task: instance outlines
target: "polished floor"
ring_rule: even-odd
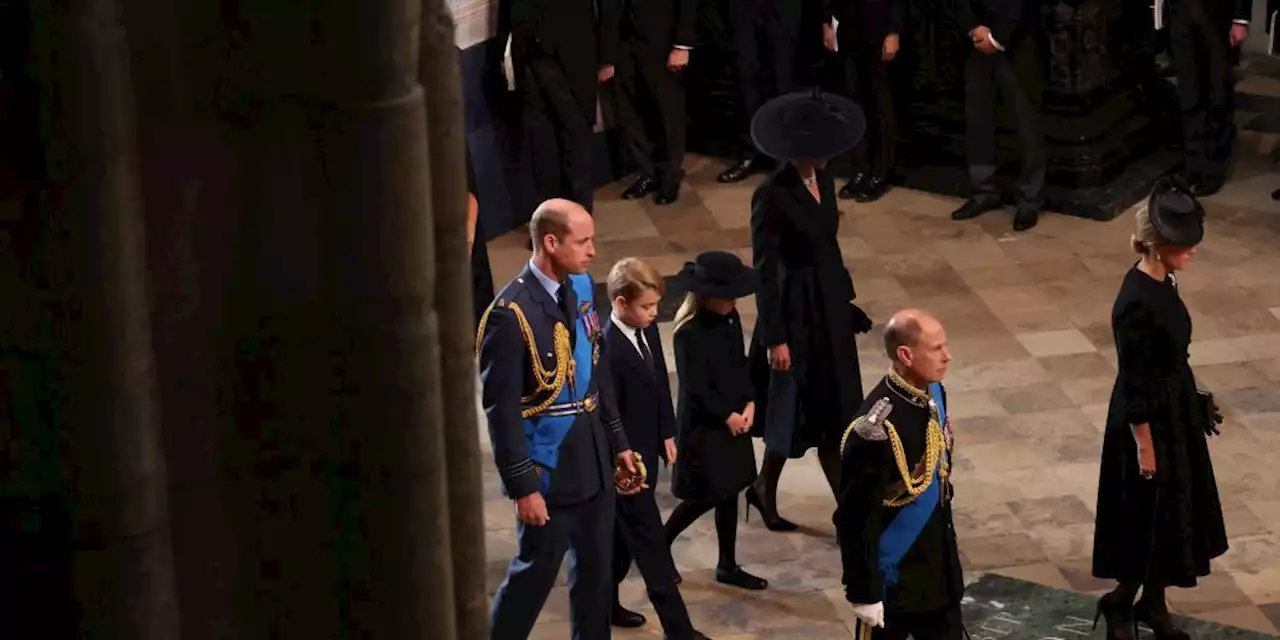
[[[1090,554],[1101,430],[1116,367],[1108,313],[1120,279],[1136,258],[1129,248],[1131,213],[1106,224],[1051,214],[1028,233],[1011,233],[1011,212],[994,212],[967,223],[952,222],[947,215],[960,201],[899,188],[871,206],[842,203],[840,242],[862,306],[879,323],[900,307],[920,307],[938,314],[947,327],[954,359],[947,379],[957,443],[956,524],[968,579],[990,572],[1090,594],[1110,587],[1090,577]],[[1268,198],[1280,177],[1267,155],[1279,144],[1276,135],[1242,130],[1235,178],[1219,195],[1207,199],[1207,238],[1179,285],[1196,323],[1191,357],[1201,384],[1216,393],[1227,417],[1223,435],[1210,443],[1232,546],[1196,590],[1170,590],[1171,605],[1180,613],[1275,635],[1280,627],[1280,474],[1275,472],[1280,447],[1280,204]],[[770,533],[755,519],[739,528],[739,560],[749,570],[771,580],[768,591],[747,593],[717,584],[712,576],[717,550],[710,516],[695,525],[672,549],[685,578],[682,589],[695,625],[713,638],[849,638],[853,624],[840,587],[839,560],[831,522],[833,502],[813,455],[790,465],[782,477],[781,513],[803,526],[799,533]],[[685,161],[690,178],[679,202],[669,207],[618,200],[625,183],[610,185],[598,193],[596,278],[603,278],[614,260],[639,255],[670,276],[700,250],[729,249],[750,260],[748,220],[753,181],[728,187],[714,183],[721,162],[692,156]],[[489,586],[495,589],[514,550],[514,515],[497,490],[496,474],[486,469]],[[495,281],[509,280],[527,259],[522,236],[515,232],[490,244]],[[662,635],[634,569],[621,594],[625,604],[651,615],[644,629],[615,631],[618,638],[656,638]],[[568,638],[568,597],[561,585],[543,610],[535,638]],[[887,366],[875,332],[859,341],[864,373],[871,385]],[[1280,79],[1252,79],[1258,94],[1280,98]],[[658,494],[665,510],[674,506],[664,471]],[[745,326],[754,325],[754,301],[742,300]],[[670,326],[664,326],[665,347],[671,363]]]

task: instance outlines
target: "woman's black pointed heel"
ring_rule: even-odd
[[[1144,623],[1151,629],[1156,640],[1190,640],[1190,635],[1174,625],[1171,617],[1166,607],[1155,608],[1145,601],[1141,600],[1133,607],[1133,621],[1134,637],[1138,638],[1138,623]]]
[[[765,510],[761,499],[754,486],[751,486],[746,489],[745,495],[748,506],[746,510],[746,520],[749,521],[749,515],[752,507],[759,511],[766,527],[768,530],[781,532],[794,531],[798,529],[797,525],[779,516],[776,511],[776,506],[771,512]]]
[[[1105,619],[1107,640],[1133,640],[1137,639],[1136,624],[1133,619],[1133,605],[1117,601],[1114,593],[1109,593],[1098,599],[1094,622],[1094,629],[1096,629],[1099,619]]]

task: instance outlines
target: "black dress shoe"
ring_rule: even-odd
[[[972,197],[966,201],[963,205],[951,214],[952,219],[958,221],[973,219],[984,213],[997,209],[1001,207],[1001,203],[999,199],[988,196],[983,197]]]
[[[1023,205],[1018,207],[1014,217],[1013,226],[1014,231],[1019,232],[1028,230],[1034,227],[1038,223],[1039,217],[1039,208],[1037,207]]]
[[[654,200],[655,204],[660,205],[668,205],[673,203],[678,199],[680,191],[680,182],[663,180],[659,183]]]
[[[611,622],[612,626],[624,628],[637,628],[643,626],[646,621],[645,615],[627,609],[620,605],[614,605],[611,615]]]
[[[867,181],[868,177],[865,173],[856,173],[838,192],[838,198],[843,199],[850,199],[855,198],[855,194],[859,192]]]
[[[854,192],[853,197],[857,202],[866,203],[873,202],[881,198],[891,187],[886,180],[882,178],[872,177],[864,182],[860,189]]]
[[[1271,199],[1276,200],[1280,200],[1280,189],[1276,189],[1278,190],[1273,191],[1271,195]]]
[[[658,189],[658,182],[654,178],[647,176],[641,176],[629,187],[622,193],[621,198],[625,200],[634,200],[642,198]]]
[[[716,568],[715,578],[718,582],[748,590],[762,590],[766,588],[768,584],[766,580],[748,573],[744,571],[741,567],[736,566],[730,569]]]
[[[756,172],[760,167],[760,160],[757,158],[744,158],[734,165],[730,167],[717,176],[717,182],[722,183],[735,183],[740,182]]]

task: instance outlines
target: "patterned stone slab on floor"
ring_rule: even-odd
[[[967,588],[963,606],[963,615],[972,640],[1066,640],[1074,638],[1100,638],[1105,636],[1101,622],[1096,631],[1092,628],[1097,598],[989,573]],[[1201,620],[1179,618],[1178,623],[1194,638],[1220,640],[1262,640],[1278,637]],[[1149,630],[1143,629],[1142,638],[1150,638]]]

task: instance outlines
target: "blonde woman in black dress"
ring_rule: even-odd
[[[1173,626],[1164,597],[1166,586],[1190,588],[1210,572],[1210,560],[1227,551],[1227,539],[1207,441],[1221,420],[1210,396],[1199,392],[1187,357],[1193,327],[1186,307],[1179,297],[1174,272],[1188,266],[1203,235],[1203,210],[1194,197],[1182,187],[1166,181],[1157,185],[1146,209],[1137,213],[1133,248],[1142,258],[1126,275],[1113,309],[1112,321],[1120,368],[1111,399],[1102,454],[1094,540],[1093,571],[1095,577],[1118,580],[1118,587],[1098,601],[1098,617],[1105,616],[1109,640],[1136,640],[1138,622],[1148,625],[1158,640],[1182,640],[1190,636]]]

